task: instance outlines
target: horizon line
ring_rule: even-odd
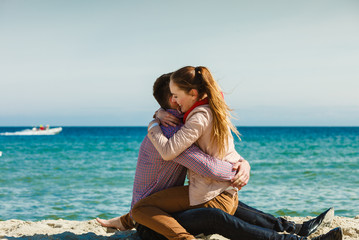
[[[239,127],[329,127],[359,127],[359,125],[236,125],[237,129]],[[49,125],[51,129],[51,127],[148,127],[144,125],[136,125],[138,126],[132,125]],[[34,125],[20,125],[16,126],[4,125],[2,126],[0,126],[0,128],[5,127],[36,127],[41,125],[32,126]]]

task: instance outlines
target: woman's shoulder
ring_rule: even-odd
[[[212,121],[213,117],[212,111],[211,110],[208,104],[204,105],[199,106],[192,110],[190,114],[188,115],[186,123],[187,122],[195,122],[206,125]]]
[[[188,116],[188,119],[194,116],[197,116],[198,117],[202,115],[205,116],[212,116],[212,112],[210,108],[209,104],[204,104],[206,105],[202,105],[197,107],[192,110]]]

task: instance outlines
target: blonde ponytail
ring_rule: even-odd
[[[173,80],[179,88],[184,90],[188,92],[192,89],[196,89],[199,95],[199,99],[200,99],[207,95],[209,102],[209,104],[213,114],[213,125],[211,141],[217,145],[219,150],[219,156],[223,158],[227,149],[229,137],[231,136],[231,131],[240,139],[238,130],[232,123],[230,119],[232,118],[231,111],[232,111],[225,102],[220,88],[210,72],[206,67],[200,66],[195,68],[191,66],[187,66],[180,69],[175,72],[171,75],[171,80]]]
[[[222,158],[224,154],[228,145],[229,136],[231,135],[231,131],[240,139],[238,130],[232,123],[230,119],[233,118],[231,114],[232,109],[229,108],[224,99],[223,94],[219,86],[212,76],[208,69],[202,66],[202,74],[206,87],[206,91],[209,100],[209,104],[213,114],[213,126],[212,133],[213,131],[212,139],[217,145],[219,148],[219,153]]]

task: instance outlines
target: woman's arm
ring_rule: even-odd
[[[176,132],[171,138],[167,139],[163,134],[161,129],[159,125],[153,124],[153,120],[149,125],[148,132],[148,136],[152,143],[160,154],[164,160],[172,160],[180,154],[194,143],[202,136],[203,132],[212,129],[208,129],[210,124],[210,116],[208,111],[204,110],[198,110],[188,119],[181,129]]]

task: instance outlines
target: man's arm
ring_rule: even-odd
[[[213,157],[209,155],[204,153],[200,148],[195,145],[192,145],[173,160],[175,162],[195,172],[204,176],[215,180],[224,181],[231,181],[233,187],[241,188],[243,186],[243,182],[241,180],[242,174],[239,174],[241,169],[240,168],[241,164],[233,164]],[[179,125],[175,127],[171,126],[165,127],[161,125],[161,129],[166,138],[169,138],[182,127]],[[241,157],[243,161],[246,161]]]
[[[233,167],[232,163],[220,160],[221,159],[216,158],[204,153],[200,148],[195,145],[192,145],[186,150],[173,160],[175,162],[197,173],[215,180],[222,181],[229,181],[233,179],[237,172]]]

